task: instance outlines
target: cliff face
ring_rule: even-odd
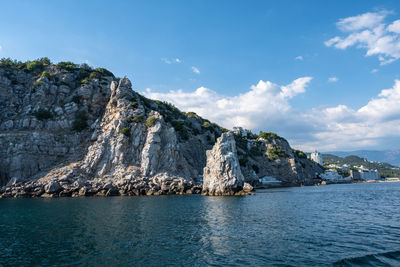
[[[300,151],[293,150],[285,139],[272,133],[262,133],[256,138],[243,138],[240,134],[235,136],[238,144],[238,153],[242,171],[245,177],[246,182],[257,185],[259,179],[266,176],[273,177],[282,182],[282,185],[288,186],[301,185],[311,185],[319,182],[318,175],[323,172],[323,167],[308,159],[304,153]]]
[[[211,167],[206,169],[208,174],[217,175],[218,170],[214,168],[221,159],[205,151],[212,148],[216,140],[225,129],[202,118],[193,113],[183,113],[168,103],[150,100],[134,92],[131,83],[128,79],[118,79],[105,69],[93,69],[84,65],[80,66],[69,62],[65,62],[54,65],[45,59],[33,62],[0,62],[0,186],[8,185],[0,189],[0,196],[9,197],[115,195],[150,195],[192,193],[199,193],[201,188],[199,184],[206,164]],[[237,151],[239,156],[248,155],[246,164],[241,163],[241,171],[247,181],[255,183],[260,176],[267,175],[275,176],[292,184],[299,184],[314,171],[308,160],[297,158],[287,143],[277,144],[288,153],[274,161],[267,158],[271,146],[276,147],[273,141],[256,144],[261,154],[253,155],[248,151],[256,151],[249,145],[247,150],[240,146]],[[236,155],[236,147],[231,151]]]

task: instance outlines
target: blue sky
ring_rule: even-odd
[[[352,46],[337,42],[327,46],[327,41],[338,35],[343,40],[348,36],[366,29],[373,31],[379,24],[389,25],[400,18],[400,3],[396,1],[365,1],[7,1],[2,4],[2,15],[0,19],[0,57],[9,57],[20,60],[29,60],[47,56],[54,62],[67,60],[79,63],[86,62],[95,67],[105,67],[121,77],[126,76],[132,80],[134,89],[149,96],[168,100],[184,110],[193,110],[227,127],[239,124],[254,130],[274,131],[288,138],[294,146],[307,150],[316,149],[326,150],[375,149],[399,148],[400,136],[394,134],[400,114],[389,110],[385,118],[367,120],[376,110],[371,111],[370,101],[378,98],[383,89],[395,88],[395,80],[400,78],[397,50],[383,47],[383,52],[366,56],[367,51],[373,49],[362,39]],[[351,31],[342,31],[338,22],[342,19],[356,17],[366,13],[384,16],[375,24]],[[311,78],[300,80],[298,91],[282,96],[281,90],[297,79],[306,77]],[[270,106],[260,112],[247,107],[252,105],[253,100],[265,96],[271,99],[254,105],[260,109]],[[195,101],[200,93],[204,102],[208,99],[218,102],[218,106],[209,106]],[[261,89],[255,98],[245,97],[252,87]],[[378,59],[381,55],[394,60],[390,64]],[[374,19],[372,15],[364,17],[363,24]],[[381,133],[377,127],[386,127],[390,133]],[[272,82],[263,89],[259,81]],[[395,93],[388,101],[393,104],[397,97]],[[369,113],[357,112],[367,106]],[[239,109],[235,107],[235,101],[242,103]],[[356,126],[364,129],[357,133]],[[197,88],[206,88],[196,93]],[[363,131],[374,135],[360,134]]]

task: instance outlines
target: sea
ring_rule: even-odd
[[[199,195],[120,197],[99,197],[44,199],[0,199],[0,266],[400,266],[400,183],[366,183],[269,189],[258,190],[254,196],[206,197]]]

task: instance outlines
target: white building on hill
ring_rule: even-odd
[[[321,153],[319,153],[316,149],[315,152],[312,152],[310,157],[312,161],[313,161],[321,165],[323,165],[322,157]]]

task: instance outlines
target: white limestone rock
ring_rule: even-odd
[[[236,151],[236,145],[233,133],[229,132],[230,133],[223,133],[218,139],[212,150],[207,150],[207,163],[204,169],[203,180],[203,195],[233,195],[237,194],[242,190],[244,183],[244,178],[241,171]]]

